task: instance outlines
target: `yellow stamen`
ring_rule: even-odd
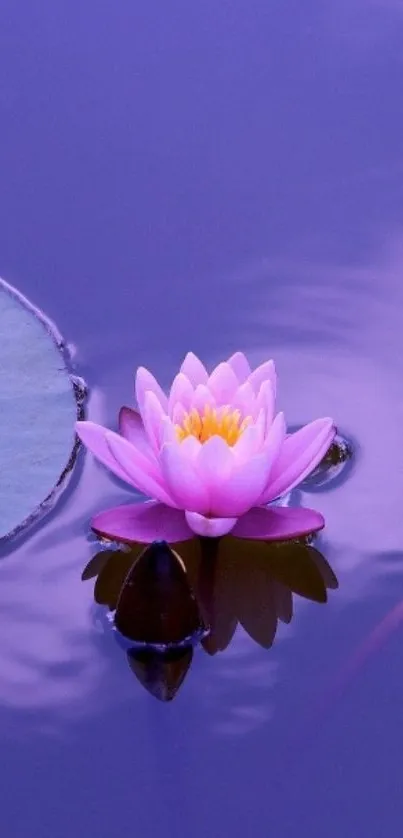
[[[201,413],[194,408],[186,414],[181,423],[175,426],[178,440],[182,441],[191,435],[203,443],[216,434],[225,440],[229,446],[235,445],[241,435],[246,428],[252,421],[252,417],[248,416],[241,421],[241,412],[237,409],[232,410],[229,405],[216,409],[207,404]]]

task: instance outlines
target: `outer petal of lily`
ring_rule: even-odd
[[[246,357],[243,352],[236,352],[229,358],[227,362],[232,368],[238,380],[239,384],[241,384],[248,378],[251,373],[251,369]]]
[[[153,391],[160,402],[163,409],[167,412],[168,400],[166,394],[165,394],[155,378],[145,367],[139,367],[136,374],[135,387],[136,397],[139,410],[142,415],[143,406],[145,394],[148,391]]]
[[[262,505],[290,491],[313,471],[326,453],[335,435],[335,430],[332,419],[326,418],[317,420],[305,426],[295,433],[290,435],[284,442],[278,458],[274,465],[268,484],[261,498]]]
[[[194,462],[193,450],[188,447],[193,445],[192,436],[180,443],[176,442],[164,445],[161,451],[160,459],[164,480],[169,494],[173,496],[179,507],[204,514],[209,511],[209,498],[207,490],[198,476]]]
[[[274,361],[273,360],[269,360],[255,369],[248,378],[248,380],[252,387],[256,395],[258,394],[263,381],[270,380],[272,384],[274,394],[276,394],[276,389],[277,379]]]
[[[158,455],[161,444],[162,424],[166,414],[157,397],[153,391],[146,391],[144,398],[142,412],[142,417],[147,435],[153,450]]]
[[[226,481],[215,485],[211,498],[210,514],[219,517],[238,517],[246,512],[258,502],[262,491],[261,487],[265,485],[270,467],[268,454],[260,454],[238,466],[232,473],[230,478]]]
[[[118,422],[120,434],[144,453],[153,458],[154,456],[150,446],[141,416],[138,411],[132,409],[129,407],[125,406],[120,409]]]
[[[237,521],[237,518],[220,518],[206,517],[195,512],[191,512],[187,511],[185,514],[186,520],[193,533],[206,537],[219,537],[228,534],[234,527]]]
[[[194,388],[200,384],[206,384],[208,379],[208,374],[206,369],[198,357],[190,351],[186,356],[180,368],[180,373],[183,373],[189,380]]]
[[[107,430],[105,437],[108,448],[120,467],[127,475],[126,480],[150,498],[160,501],[170,506],[177,507],[176,502],[164,486],[159,464],[154,467],[150,466],[150,462],[145,458],[143,454],[139,451],[124,438],[113,432]]]
[[[180,403],[186,411],[190,410],[194,389],[188,377],[181,372],[175,377],[170,390],[168,411],[170,416],[172,416],[176,404]]]
[[[284,438],[285,428],[284,416],[281,412],[274,421],[263,449],[259,454],[237,465],[226,480],[219,480],[219,469],[216,470],[213,486],[214,490],[210,492],[211,506],[210,513],[221,517],[238,517],[260,503],[261,494],[269,479],[269,475],[278,456]]]
[[[125,469],[121,467],[112,454],[106,440],[107,429],[102,426],[90,421],[78,421],[74,427],[80,439],[86,447],[98,460],[118,477],[131,486],[135,485],[128,475]]]
[[[167,416],[162,419],[160,436],[161,440],[161,447],[165,444],[169,443],[173,443],[177,442],[177,436],[175,426],[172,420]]]
[[[203,512],[216,513],[217,498],[221,497],[223,490],[223,486],[226,486],[236,465],[236,460],[233,451],[221,437],[217,436],[213,436],[207,442],[200,446],[200,450],[195,462],[195,466],[197,471],[197,479],[205,488],[208,498],[208,506]],[[190,509],[189,505],[185,508]]]
[[[202,445],[198,439],[191,435],[181,443],[180,444],[182,448],[184,445],[183,451],[186,452],[186,455],[193,464],[201,451]],[[177,445],[177,439],[176,442]]]
[[[272,473],[277,467],[278,456],[280,455],[285,442],[286,434],[286,426],[285,417],[283,412],[279,412],[275,418],[271,426],[268,431],[264,444],[264,450],[271,453]]]
[[[208,380],[208,388],[215,398],[218,405],[224,405],[231,403],[234,395],[239,386],[238,380],[231,366],[227,363],[220,363],[213,371]]]
[[[238,463],[246,460],[257,454],[261,447],[263,439],[261,426],[251,425],[245,429],[232,449]]]
[[[252,509],[242,517],[238,521],[232,532],[235,537],[251,539],[261,539],[267,541],[278,541],[291,539],[310,534],[323,528],[325,523],[322,515],[314,510],[302,508],[275,507],[269,508],[260,507]]]
[[[103,536],[125,542],[138,542],[148,544],[155,540],[164,540],[171,543],[187,540],[194,537],[194,533],[189,527],[186,521],[184,511],[174,509],[152,501],[150,502],[121,506],[104,511],[93,518],[91,522],[92,529]]]
[[[273,421],[275,410],[275,394],[272,382],[269,380],[265,380],[262,384],[259,390],[256,400],[256,410],[259,412],[264,409],[265,417],[265,434],[267,433]]]

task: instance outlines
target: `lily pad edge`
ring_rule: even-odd
[[[88,394],[88,386],[84,378],[76,375],[73,360],[67,344],[60,331],[52,319],[48,316],[15,287],[0,277],[0,288],[16,299],[20,304],[38,320],[54,344],[59,353],[71,386],[72,392],[76,405],[76,414],[77,420],[85,419],[85,406]],[[65,488],[72,473],[80,449],[82,445],[76,434],[69,459],[58,478],[53,488],[48,494],[32,511],[26,518],[4,535],[0,537],[0,545],[7,544],[13,540],[51,511],[54,507]]]

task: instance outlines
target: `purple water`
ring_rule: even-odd
[[[186,351],[194,349],[211,365],[240,347],[256,362],[274,355],[280,373],[280,400],[292,424],[329,414],[356,446],[355,466],[342,483],[302,497],[326,516],[327,527],[318,544],[340,579],[326,607],[296,599],[294,621],[281,629],[272,650],[264,651],[240,629],[226,652],[210,657],[199,649],[182,690],[171,704],[158,703],[141,688],[94,604],[91,583],[80,582],[81,571],[94,550],[87,537],[89,517],[98,509],[127,498],[125,491],[87,458],[55,512],[0,564],[1,645],[0,695],[3,766],[1,814],[4,835],[33,838],[138,834],[145,838],[193,834],[196,838],[325,836],[329,838],[398,835],[403,813],[401,775],[403,678],[401,601],[403,597],[402,308],[403,304],[402,3],[396,0],[344,0],[340,2],[178,2],[154,4],[3,0],[0,10],[0,79],[1,138],[0,273],[45,310],[76,348],[75,364],[92,388],[88,415],[113,427],[119,404],[132,401],[134,369],[145,363],[168,385]]]

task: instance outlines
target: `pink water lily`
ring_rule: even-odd
[[[135,387],[138,411],[124,406],[119,413],[119,434],[89,421],[77,422],[76,429],[81,440],[97,459],[121,479],[152,500],[105,511],[95,517],[90,524],[96,532],[117,540],[149,542],[159,537],[173,543],[198,535],[216,537],[230,533],[238,537],[280,540],[299,536],[322,528],[325,522],[319,513],[307,509],[267,506],[273,501],[288,493],[310,474],[328,451],[335,434],[334,422],[329,418],[317,419],[292,434],[287,434],[284,414],[275,412],[276,376],[274,362],[269,360],[252,371],[245,356],[239,352],[216,367],[210,375],[200,360],[192,353],[187,354],[167,396],[150,372],[142,367],[137,370]]]

